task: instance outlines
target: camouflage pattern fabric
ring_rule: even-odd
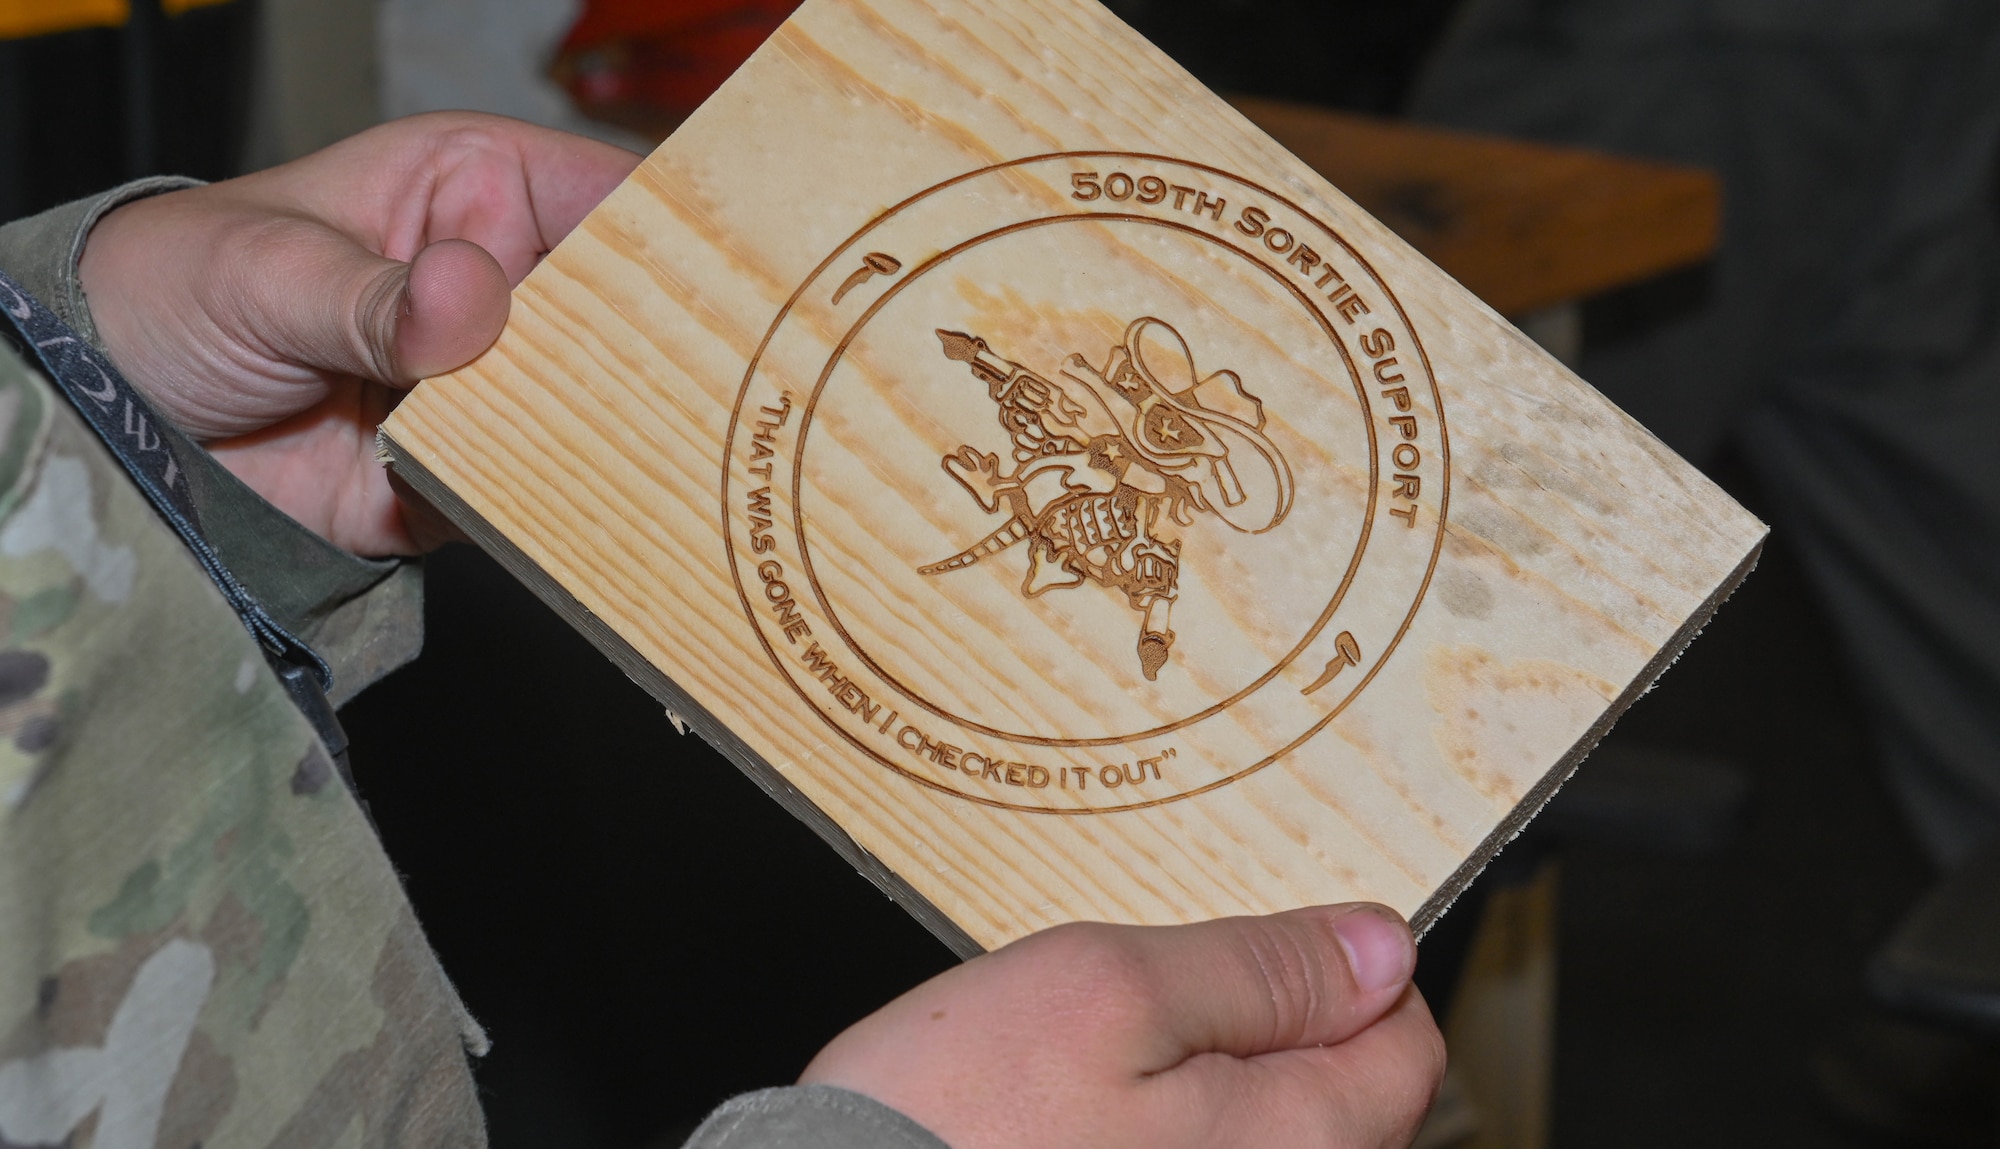
[[[260,1146],[484,1145],[464,1053],[485,1044],[435,962],[386,857],[320,744],[221,595],[62,397],[0,346],[0,1149],[50,1145],[112,1149]],[[348,556],[276,511],[191,444],[180,447],[211,541],[256,592],[329,659],[341,700],[414,655],[421,641],[421,567]],[[98,342],[74,269],[91,224],[118,204],[190,183],[149,179],[0,228],[0,261],[91,342]]]
[[[340,706],[387,673],[417,656],[422,638],[422,565],[410,559],[364,559],[336,547],[265,501],[174,427],[159,427],[183,466],[208,541],[277,621],[312,647],[335,670],[329,698]],[[103,351],[76,269],[91,227],[106,213],[132,200],[196,185],[197,180],[153,176],[0,227],[0,266],[87,341]]]
[[[461,1043],[473,1030],[423,939],[390,865],[325,753],[227,604],[70,409],[11,353],[0,356],[0,753],[0,1145],[105,1149],[426,1144],[480,1146],[485,1138]]]
[[[0,343],[0,1149],[363,1149],[398,1146],[481,1149],[487,1141],[466,1060],[487,1046],[438,966],[385,854],[321,744],[224,598],[62,396]],[[331,664],[337,704],[416,655],[421,643],[421,565],[362,559],[338,550],[275,509],[169,427],[185,466],[207,539],[272,613]],[[689,1143],[690,1149],[945,1149],[942,1142],[899,1113],[863,1096],[821,1086],[752,1093],[722,1106]],[[0,227],[0,263],[92,344],[99,343],[74,269],[91,224],[120,203],[190,184],[156,178]]]
[[[950,1149],[944,1142],[902,1113],[865,1096],[834,1087],[817,1085],[771,1089],[740,1095],[717,1108],[694,1133],[683,1149]]]

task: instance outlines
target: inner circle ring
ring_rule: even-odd
[[[1061,214],[1021,221],[979,234],[936,254],[901,277],[858,317],[832,350],[802,411],[793,454],[793,519],[799,554],[816,600],[848,649],[878,676],[915,705],[956,725],[1008,742],[1039,746],[1084,747],[1114,746],[1153,738],[1190,726],[1229,709],[1269,683],[1315,641],[1344,598],[1366,551],[1379,497],[1379,458],[1370,402],[1351,357],[1324,314],[1301,289],[1262,260],[1221,239],[1188,225],[1130,213],[1083,212]],[[832,600],[826,595],[815,572],[804,514],[803,467],[814,411],[832,375],[856,337],[880,311],[926,273],[981,244],[1040,227],[1076,223],[1134,223],[1171,229],[1235,254],[1286,288],[1315,320],[1346,365],[1368,436],[1369,479],[1356,544],[1336,589],[1302,638],[1266,671],[1234,693],[1184,717],[1133,733],[1085,738],[1063,738],[1001,730],[948,711],[916,692],[874,659],[846,629]]]

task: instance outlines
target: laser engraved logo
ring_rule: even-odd
[[[825,742],[778,741],[776,753],[826,755],[975,803],[1038,815],[1104,815],[1186,799],[1276,766],[1310,789],[1364,745],[1389,746],[1380,729],[1324,730],[1381,677],[1420,606],[1443,539],[1451,480],[1445,416],[1417,327],[1365,256],[1320,214],[1244,177],[1172,157],[1094,151],[1029,157],[973,171],[910,194],[834,246],[792,291],[748,361],[728,433],[719,490],[730,574],[769,666],[740,668],[748,691],[782,680],[772,705],[807,707],[824,722]],[[1393,802],[1393,761],[1343,781]]]
[[[1063,364],[1059,383],[995,354],[984,339],[961,332],[938,330],[945,358],[967,364],[996,406],[999,423],[1014,443],[1011,464],[967,444],[943,459],[943,466],[988,513],[1008,512],[1007,522],[975,545],[920,570],[928,576],[962,569],[1026,539],[1030,564],[1021,591],[1028,597],[1089,582],[1122,593],[1142,618],[1136,654],[1146,680],[1156,680],[1174,642],[1169,615],[1178,591],[1184,528],[1197,513],[1216,513],[1238,532],[1261,533],[1280,524],[1291,507],[1293,482],[1284,456],[1265,434],[1263,405],[1229,369],[1198,379],[1192,354],[1178,331],[1158,318],[1143,317],[1130,324],[1101,371],[1075,353]],[[1252,500],[1235,472],[1238,464],[1269,468],[1273,497]]]

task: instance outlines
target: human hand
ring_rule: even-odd
[[[800,1082],[842,1086],[897,1108],[957,1149],[1061,1149],[1403,1146],[1414,1136],[1442,1075],[1445,1050],[1425,1003],[1410,983],[1416,948],[1402,919],[1380,906],[1353,904],[1176,927],[1063,926],[1016,942],[924,983],[838,1036],[808,1066]]]
[[[509,311],[509,289],[631,171],[641,157],[608,145],[493,115],[438,113],[391,122],[286,165],[225,182],[135,201],[101,219],[88,240],[79,270],[94,320],[115,365],[171,420],[277,507],[342,547],[367,555],[415,553],[445,540],[447,527],[400,503],[375,455],[375,430],[403,392],[419,380],[463,366],[497,339]]]

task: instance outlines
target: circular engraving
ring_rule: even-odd
[[[1035,812],[1101,813],[1170,801],[1225,784],[1297,750],[1358,694],[1395,647],[1422,597],[1443,535],[1449,474],[1443,411],[1418,337],[1392,291],[1339,235],[1276,193],[1212,168],[1166,157],[1074,152],[995,165],[930,188],[883,213],[828,257],[781,310],[747,372],[730,430],[722,496],[730,564],[747,615],[782,676],[848,742],[901,776],[983,803]]]

